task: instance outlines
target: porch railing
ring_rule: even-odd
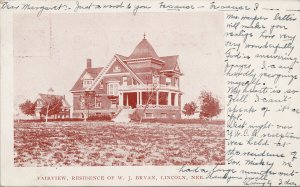
[[[147,107],[147,109],[163,109],[174,110],[178,110],[181,108],[178,106],[162,105],[157,105],[149,104]],[[137,109],[144,109],[145,107],[145,105],[137,105],[137,107],[136,105]]]
[[[154,85],[151,84],[147,85],[123,85],[119,86],[119,90],[121,91],[136,90],[144,90],[148,91],[159,90],[172,90],[179,91],[179,87],[178,86],[166,85],[162,84]]]

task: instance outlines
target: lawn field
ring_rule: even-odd
[[[110,122],[52,122],[45,125],[45,123],[23,123],[14,123],[14,162],[16,167],[46,167],[69,166],[136,166],[157,165],[161,166],[180,165],[200,165],[225,164],[225,139],[224,124],[165,124],[145,123],[139,124],[135,123],[123,124],[118,124]]]

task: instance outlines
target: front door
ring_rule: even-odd
[[[123,96],[124,96],[123,101],[123,105],[126,106],[130,106],[132,108],[136,108],[137,102],[137,93],[135,92],[131,92],[129,93],[124,93]]]

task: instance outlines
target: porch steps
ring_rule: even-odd
[[[128,122],[130,121],[130,117],[129,115],[133,114],[135,110],[136,109],[122,109],[113,120],[115,122]]]

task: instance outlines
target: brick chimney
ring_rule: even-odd
[[[92,59],[87,59],[86,66],[86,68],[92,68]]]

